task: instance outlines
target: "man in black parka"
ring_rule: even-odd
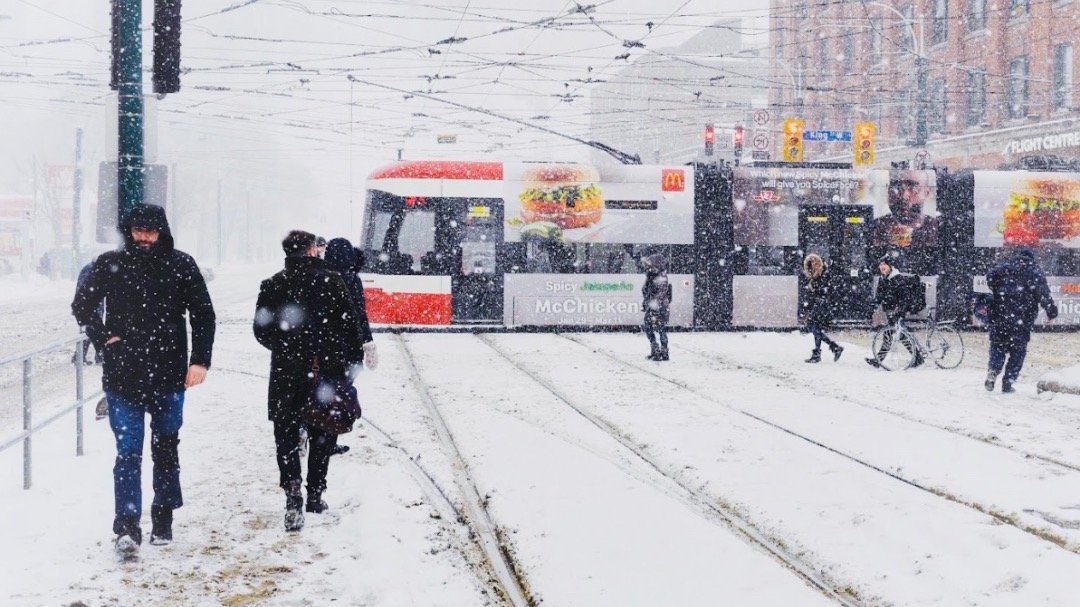
[[[273,422],[280,484],[286,494],[285,528],[289,531],[298,531],[303,527],[305,503],[301,492],[300,429],[304,425],[303,410],[312,387],[314,374],[325,377],[345,377],[362,359],[361,329],[354,304],[345,284],[337,273],[329,270],[318,254],[315,234],[294,229],[281,243],[286,256],[284,270],[263,281],[258,298],[253,329],[257,341],[272,352],[268,397],[269,419]],[[310,443],[307,476],[307,512],[321,513],[328,507],[321,498],[325,490],[329,460],[338,438],[314,426],[307,426]]]
[[[172,512],[183,504],[179,479],[178,434],[182,421],[185,390],[203,382],[210,365],[216,323],[214,310],[202,274],[191,256],[176,249],[163,207],[139,204],[129,214],[121,229],[126,243],[122,249],[104,253],[95,260],[86,279],[78,286],[72,305],[73,314],[99,352],[103,352],[103,388],[106,395],[110,424],[116,438],[117,454],[114,469],[116,550],[123,556],[133,556],[141,542],[141,467],[146,414],[150,415],[154,497],[151,512],[152,523],[151,544],[165,544],[172,540]],[[192,328],[191,353],[188,357],[185,312]],[[105,321],[98,311],[103,300],[108,311]]]
[[[1021,371],[1026,355],[1027,346],[1040,306],[1045,310],[1048,320],[1056,318],[1058,311],[1044,274],[1036,262],[1034,251],[1025,247],[1017,251],[1012,257],[995,265],[987,275],[987,283],[992,295],[988,309],[990,347],[988,372],[984,385],[991,392],[1003,367],[1005,372],[1002,378],[1002,392],[1009,393],[1016,391],[1013,386]]]

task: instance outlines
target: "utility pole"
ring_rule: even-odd
[[[928,78],[927,69],[927,58],[920,53],[915,59],[916,67],[916,114],[915,137],[915,147],[922,148],[926,146],[928,136],[927,113],[927,82]]]
[[[74,168],[72,230],[72,277],[77,276],[80,268],[81,230],[81,198],[82,176],[81,160],[83,129],[77,127],[76,132],[75,159]]]
[[[135,206],[143,201],[144,184],[143,179],[144,146],[143,133],[142,57],[142,37],[141,24],[142,0],[113,0],[112,8],[118,31],[117,36],[118,48],[114,49],[119,74],[118,91],[118,145],[118,222],[121,226]]]
[[[217,186],[217,264],[220,268],[222,261],[223,234],[222,223],[222,211],[221,196],[222,182],[219,178]]]

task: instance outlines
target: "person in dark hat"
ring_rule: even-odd
[[[917,276],[905,273],[896,268],[892,257],[887,255],[878,260],[879,279],[874,303],[881,306],[887,317],[887,325],[898,325],[907,315],[921,311],[925,304],[925,288]],[[867,357],[866,362],[874,367],[878,367],[893,345],[889,339],[885,339],[875,356]],[[920,366],[923,362],[923,357],[916,347],[905,335],[900,338],[901,344],[915,355],[913,366]]]
[[[137,554],[142,538],[140,523],[142,509],[141,470],[146,414],[150,415],[154,497],[151,509],[151,545],[168,544],[172,539],[173,511],[183,505],[179,476],[178,435],[182,422],[185,391],[204,382],[210,365],[217,318],[203,277],[192,256],[175,249],[164,208],[140,203],[129,214],[121,228],[126,243],[121,250],[106,252],[93,261],[89,275],[76,289],[71,311],[97,350],[103,352],[103,388],[107,399],[110,424],[116,439],[117,455],[114,468],[115,510],[113,528],[117,553],[124,558]],[[189,358],[185,313],[191,326],[191,350]],[[103,301],[108,311],[104,319],[98,310]]]
[[[1051,295],[1046,278],[1036,261],[1034,251],[1024,246],[1007,259],[994,266],[986,276],[991,295],[988,307],[989,336],[990,344],[988,370],[984,385],[989,392],[994,390],[997,378],[1005,367],[1001,387],[1003,393],[1015,392],[1014,386],[1023,366],[1032,328],[1038,315],[1040,306],[1045,310],[1048,321],[1052,321],[1058,314],[1057,307]]]
[[[804,257],[803,272],[806,279],[803,290],[803,303],[805,307],[804,321],[806,328],[814,337],[814,347],[810,357],[804,361],[810,363],[818,363],[821,359],[821,345],[823,341],[828,346],[834,361],[838,361],[844,348],[828,337],[825,332],[832,322],[836,303],[829,272],[823,259],[819,255],[812,253]]]
[[[672,296],[672,288],[667,277],[665,259],[657,254],[642,258],[642,264],[646,273],[646,279],[642,289],[644,318],[643,329],[650,343],[651,351],[647,359],[657,361],[669,361],[667,327]]]

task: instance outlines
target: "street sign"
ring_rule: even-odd
[[[765,161],[769,160],[770,156],[768,150],[752,150],[752,160],[760,160]]]
[[[770,145],[770,139],[769,135],[762,133],[756,133],[753,138],[752,143],[754,150],[765,150],[769,149]]]
[[[839,142],[852,142],[852,131],[840,131],[818,130],[816,131],[804,131],[803,136],[803,140],[808,141]]]
[[[753,116],[752,116],[754,124],[759,127],[763,127],[767,125],[770,119],[770,115],[768,111],[764,109],[753,110]]]

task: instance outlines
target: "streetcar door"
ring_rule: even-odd
[[[471,199],[458,199],[454,201],[452,217],[449,223],[449,237],[455,253],[453,257],[456,266],[452,273],[452,315],[454,323],[485,323],[502,321],[502,275],[497,270],[497,251],[503,240],[503,213],[501,200]]]
[[[835,321],[846,322],[869,321],[872,309],[869,302],[873,276],[867,262],[872,205],[804,205],[799,208],[799,245],[804,254],[815,253],[821,256],[829,269],[836,301]],[[806,281],[800,270],[800,284]],[[800,304],[800,312],[805,308]]]

